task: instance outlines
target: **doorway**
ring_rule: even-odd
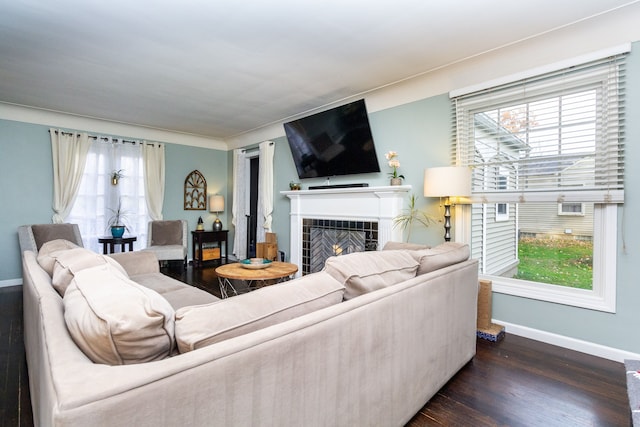
[[[256,256],[257,225],[258,211],[258,196],[259,164],[259,155],[248,158],[248,171],[249,179],[247,180],[248,186],[246,193],[248,197],[247,204],[249,207],[247,218],[247,257],[251,258]]]

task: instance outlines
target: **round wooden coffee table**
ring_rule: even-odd
[[[249,288],[251,289],[282,282],[287,280],[298,271],[297,265],[285,262],[273,261],[268,267],[260,269],[251,269],[243,267],[241,263],[226,264],[216,268],[215,272],[218,277],[221,294],[222,298],[228,298],[228,288],[237,296],[238,292],[230,280],[239,280],[247,282]]]

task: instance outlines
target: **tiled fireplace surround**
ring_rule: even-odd
[[[400,186],[361,187],[290,191],[280,192],[289,198],[291,207],[290,212],[290,261],[300,267],[298,275],[316,271],[325,261],[311,258],[325,256],[359,250],[381,249],[389,241],[402,241],[402,229],[393,226],[393,219],[402,212],[407,195],[412,186]],[[338,247],[334,241],[336,234],[344,237],[345,233],[350,236],[349,244],[344,247]],[[325,240],[325,249],[316,249],[320,245],[311,243],[311,234]],[[325,253],[327,244],[331,253]]]

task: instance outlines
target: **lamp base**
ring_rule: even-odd
[[[222,223],[219,218],[216,218],[214,222],[213,223],[213,231],[221,231],[223,226]]]
[[[451,214],[451,205],[447,203],[447,204],[444,205],[445,209],[444,218],[445,218],[444,227],[445,231],[444,238],[445,242],[449,242],[451,239],[451,235],[450,231],[451,227],[451,220],[450,222]]]

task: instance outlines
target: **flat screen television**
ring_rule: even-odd
[[[329,177],[333,176],[380,172],[379,166],[364,100],[360,100],[283,124],[299,178]]]

